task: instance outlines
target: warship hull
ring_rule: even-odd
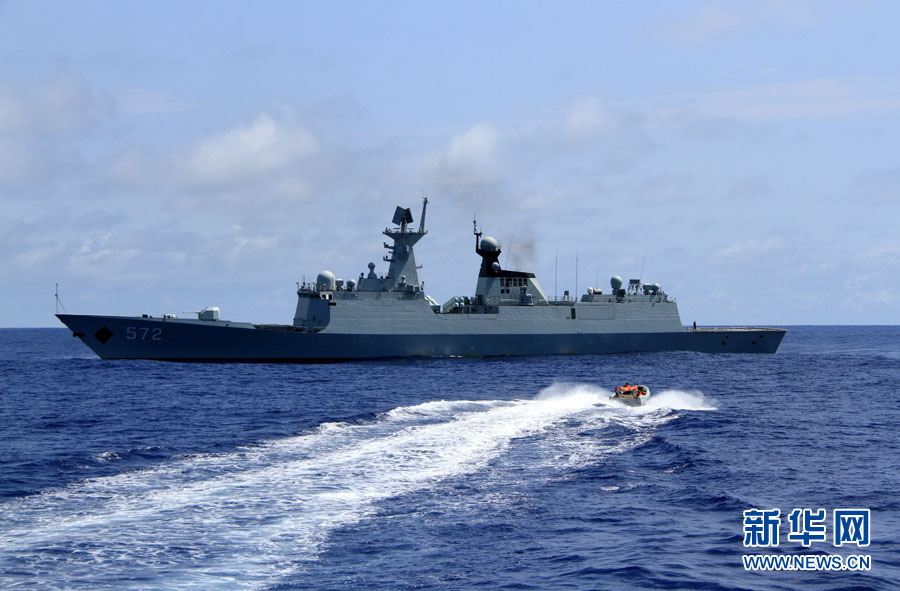
[[[382,259],[390,264],[386,273],[377,274],[375,262],[368,263],[368,272],[346,282],[327,270],[319,273],[315,282],[298,284],[296,309],[291,325],[254,324],[219,319],[219,307],[203,308],[194,319],[172,315],[135,317],[58,314],[58,318],[100,358],[182,361],[308,362],[417,357],[464,357],[574,355],[674,351],[693,351],[705,353],[775,353],[786,331],[766,328],[688,329],[682,325],[676,303],[658,285],[631,279],[626,289],[620,276],[611,277],[609,293],[591,287],[579,298],[548,299],[533,273],[505,269],[500,265],[501,243],[490,236],[483,237],[473,220],[476,254],[482,258],[474,296],[455,296],[442,305],[425,293],[414,255],[414,245],[427,234],[424,223],[428,198],[424,197],[418,230],[413,228],[411,210],[397,206],[391,226],[382,231],[392,242],[382,244],[389,254]]]
[[[58,318],[97,355],[104,359],[141,359],[175,361],[238,362],[313,362],[414,357],[477,357],[604,354],[643,352],[688,351],[707,353],[775,353],[785,333],[783,329],[770,328],[706,328],[659,332],[591,332],[537,333],[509,332],[500,334],[468,325],[461,332],[433,333],[398,330],[390,333],[349,333],[301,331],[290,325],[258,325],[220,321],[216,322],[153,318],[59,314]]]

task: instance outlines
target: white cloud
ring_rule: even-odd
[[[32,89],[0,82],[0,182],[17,183],[40,182],[48,178],[59,180],[84,167],[81,142],[85,136],[110,119],[114,111],[112,102],[106,92],[92,90],[78,78],[70,76],[59,76],[45,85]]]
[[[17,87],[7,84],[0,83],[0,133],[9,133],[24,128],[28,123],[30,116],[27,98],[23,90]]]
[[[694,107],[699,115],[712,118],[731,118],[750,121],[763,121],[830,118],[858,114],[887,112],[900,110],[900,80],[894,79],[875,80],[862,78],[858,79],[825,79],[773,84],[709,94],[698,98]]]
[[[877,240],[870,242],[867,247],[861,250],[855,254],[855,259],[861,263],[876,266],[888,265],[893,266],[900,263],[900,241],[882,236]]]
[[[0,182],[12,182],[22,180],[33,177],[38,167],[32,150],[26,148],[18,142],[0,137]]]
[[[759,25],[770,26],[777,25],[797,27],[809,25],[814,19],[813,4],[801,0],[762,0],[751,2],[708,2],[699,7],[694,13],[673,20],[661,26],[663,34],[674,41],[690,43],[703,42],[723,37],[752,26]]]
[[[491,122],[481,122],[451,137],[443,148],[426,156],[421,160],[422,172],[426,184],[435,190],[456,199],[473,200],[481,200],[490,195],[495,202],[500,186],[511,173],[509,164],[515,164],[515,148],[507,142],[506,132]]]
[[[497,127],[491,123],[479,123],[462,133],[451,138],[446,153],[444,162],[450,167],[462,169],[466,168],[480,170],[485,170],[491,167],[494,163],[497,152],[501,134]]]
[[[113,160],[104,172],[104,176],[116,184],[130,187],[139,186],[153,185],[163,182],[172,175],[163,173],[163,164],[158,156],[135,148],[131,148],[126,150]]]
[[[279,124],[268,114],[262,113],[251,124],[240,126],[203,138],[187,149],[176,166],[186,181],[199,185],[226,185],[262,179],[268,175],[284,170],[313,155],[319,150],[316,140],[303,126],[295,124]]]
[[[692,187],[694,180],[688,175],[670,172],[654,174],[641,182],[634,188],[634,201],[644,206],[665,207],[677,204],[682,206],[691,201],[692,197]]]
[[[114,103],[109,94],[93,90],[78,78],[71,76],[59,76],[47,84],[30,91],[14,85],[0,83],[0,134],[13,135],[40,134],[69,134],[82,132],[95,126],[114,112]]]
[[[852,201],[879,205],[900,204],[900,166],[892,168],[884,169],[868,169],[861,171],[851,183],[848,197]]]
[[[703,41],[717,37],[734,30],[746,24],[749,20],[749,13],[743,5],[737,3],[727,4],[714,3],[704,5],[695,13],[672,23],[666,27],[667,33],[674,39],[680,41]]]
[[[609,131],[614,125],[614,116],[604,107],[598,97],[584,97],[575,101],[565,112],[562,125],[563,131],[568,135],[577,137],[596,134]]]
[[[270,252],[276,247],[278,240],[278,236],[258,236],[252,237],[238,236],[234,245],[233,256],[236,257],[244,251],[257,252]]]
[[[122,113],[144,114],[149,113],[173,113],[194,109],[195,105],[185,101],[174,98],[163,93],[145,89],[132,88],[130,89],[121,89],[115,93],[115,102],[117,110]]]
[[[330,178],[334,173],[329,167],[317,164],[323,159],[318,141],[305,127],[287,116],[277,119],[267,113],[261,113],[248,123],[234,126],[173,147],[161,146],[156,149],[134,147],[122,152],[107,165],[103,175],[111,192],[124,189],[141,194],[163,206],[178,210],[211,214],[248,216],[280,223],[286,214],[282,207],[304,201],[310,195],[317,180],[323,176]]]
[[[494,122],[481,122],[451,137],[442,150],[424,158],[423,173],[431,186],[455,192],[491,192],[494,199],[506,192],[502,185],[527,185],[549,169],[554,178],[563,173],[555,169],[566,168],[569,176],[577,169],[588,171],[590,176],[596,177],[598,173],[617,173],[629,168],[636,162],[657,148],[646,132],[643,114],[635,111],[626,111],[606,104],[599,96],[587,96],[576,99],[568,106],[542,119],[502,123]],[[521,207],[523,195],[535,193],[533,187],[527,190],[515,186],[516,206]]]
[[[766,255],[783,250],[785,246],[784,241],[777,237],[770,237],[765,240],[761,241],[753,239],[749,239],[742,242],[734,243],[717,251],[716,255],[724,257],[730,257],[750,255],[754,258],[759,258],[760,255]]]
[[[79,247],[69,258],[69,268],[83,271],[88,269],[100,275],[113,271],[124,271],[129,264],[137,257],[141,255],[141,251],[134,248],[125,248],[121,246],[111,232],[96,232],[83,239]]]

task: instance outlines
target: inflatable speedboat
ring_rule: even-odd
[[[649,389],[643,385],[632,385],[628,383],[624,386],[616,386],[614,395],[609,399],[621,402],[628,406],[640,406],[644,405],[650,393]]]

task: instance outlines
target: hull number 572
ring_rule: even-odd
[[[129,326],[126,329],[126,340],[143,340],[162,341],[162,328],[139,327]]]

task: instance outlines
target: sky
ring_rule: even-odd
[[[138,315],[189,312],[216,305],[227,320],[290,324],[296,303],[296,284],[326,269],[349,280],[374,262],[385,272],[383,234],[397,205],[411,208],[417,225],[423,194],[429,197],[425,237],[415,248],[425,291],[439,301],[474,293],[480,259],[473,249],[472,222],[501,242],[503,267],[535,272],[548,296],[608,287],[612,274],[657,283],[677,301],[685,325],[900,324],[900,65],[900,3],[820,1],[692,2],[414,2],[57,2],[0,0],[0,327],[58,326],[54,288],[68,313]]]

